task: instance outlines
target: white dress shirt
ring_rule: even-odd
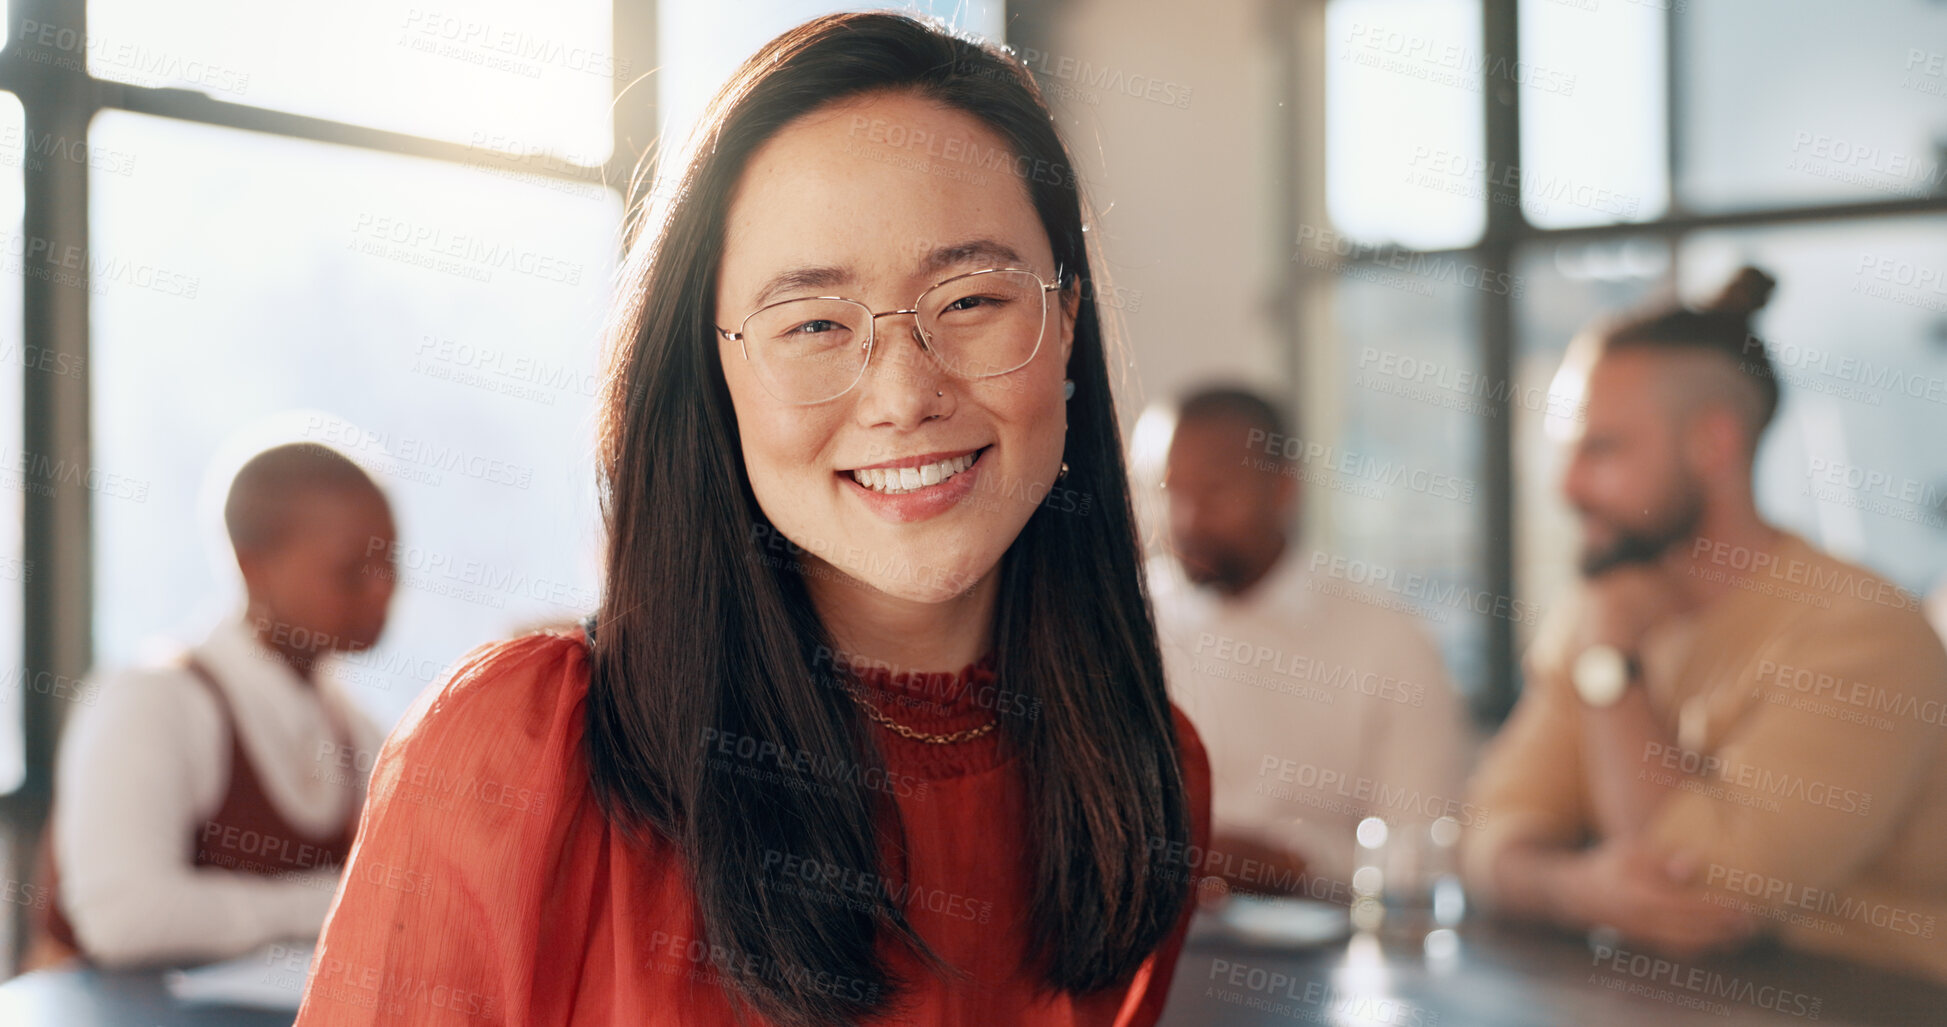
[[[1243,834],[1293,847],[1307,860],[1306,894],[1347,901],[1358,822],[1369,815],[1417,830],[1445,814],[1462,821],[1465,778],[1474,745],[1473,733],[1432,638],[1411,616],[1339,593],[1337,580],[1312,578],[1306,567],[1310,556],[1289,545],[1271,570],[1241,596],[1231,597],[1189,584],[1174,557],[1152,558],[1150,580],[1171,696],[1196,726],[1212,762],[1212,835]]]
[[[109,966],[233,957],[271,940],[316,938],[334,895],[337,870],[317,869],[280,877],[193,865],[193,839],[224,802],[231,778],[231,718],[267,798],[290,825],[310,834],[329,836],[362,807],[367,776],[383,735],[325,671],[314,688],[259,640],[240,612],[221,621],[193,651],[219,684],[231,707],[228,718],[192,671],[173,665],[123,670],[104,676],[96,704],[75,709],[59,754],[54,832],[62,905],[79,941],[97,963]],[[350,734],[353,752],[346,754],[325,712],[326,702]]]

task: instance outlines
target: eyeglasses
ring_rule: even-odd
[[[992,268],[957,275],[934,284],[919,295],[912,308],[874,313],[862,303],[839,297],[796,298],[769,304],[746,316],[735,333],[713,325],[726,341],[738,341],[766,391],[787,405],[809,405],[829,401],[849,391],[861,380],[872,355],[877,318],[901,314],[915,314],[915,342],[949,374],[965,379],[991,378],[1019,369],[1034,358],[1044,333],[1048,294],[1060,288],[1064,274],[1058,267],[1053,284],[1026,268]]]

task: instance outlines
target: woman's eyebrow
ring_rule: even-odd
[[[783,292],[803,289],[810,290],[824,290],[851,283],[855,277],[849,268],[827,266],[804,266],[788,269],[769,279],[754,296],[753,307],[761,307]]]
[[[923,271],[930,274],[942,272],[967,263],[979,262],[999,266],[1025,266],[1021,257],[1013,248],[994,240],[982,238],[938,247],[932,250],[923,258],[921,266]]]
[[[982,238],[936,247],[925,254],[920,263],[921,274],[938,274],[969,263],[979,263],[997,266],[1024,266],[1023,260],[1015,249],[1001,242]],[[854,283],[855,275],[850,268],[828,265],[809,265],[786,269],[765,282],[752,299],[753,307],[762,307],[784,293],[797,290],[831,290]]]

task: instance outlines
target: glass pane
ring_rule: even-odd
[[[23,236],[23,163],[42,148],[29,146],[20,103],[12,93],[0,93],[0,224],[5,224],[10,240],[4,258],[7,274],[0,276],[0,349],[6,356],[0,363],[0,452],[8,463],[0,475],[0,501],[6,505],[0,512],[0,675],[0,769],[0,795],[16,790],[24,780],[23,696],[27,680],[22,665],[22,588],[32,569],[23,548],[23,505],[28,489],[42,486],[25,467],[23,389],[26,374],[57,374],[69,369],[69,362],[47,357],[38,346],[30,348],[23,337],[21,299],[26,242]],[[31,159],[60,159],[66,148],[48,146],[46,155]]]
[[[609,107],[619,89],[652,69],[630,68],[613,54],[611,5],[605,0],[561,0],[540,5],[522,0],[460,0],[435,5],[383,0],[349,0],[334,4],[268,3],[259,0],[88,0],[85,57],[91,74],[115,81],[199,91],[219,100],[281,110],[522,154],[547,154],[576,164],[601,164],[613,148]]]
[[[1570,74],[1538,78],[1520,97],[1522,208],[1529,222],[1541,227],[1561,227],[1650,220],[1666,212],[1668,199],[1666,107],[1665,12],[1657,5],[1564,3],[1559,0],[1522,0],[1519,6],[1519,52],[1538,67],[1574,69]]]
[[[1707,209],[1888,200],[1942,194],[1947,172],[1942,146],[1947,137],[1947,5],[1929,0],[1885,0],[1870,4],[1829,3],[1824,0],[1714,0],[1680,6],[1676,21],[1681,133],[1678,193],[1684,206]]]
[[[1498,81],[1529,76],[1482,50],[1479,0],[1332,0],[1326,10],[1326,198],[1330,218],[1345,235],[1363,242],[1426,249],[1464,246],[1478,239],[1485,226],[1486,180],[1482,76]]]
[[[1658,295],[1669,295],[1672,271],[1667,243],[1649,237],[1592,242],[1548,243],[1525,246],[1517,253],[1516,270],[1526,287],[1515,309],[1515,376],[1520,381],[1550,387],[1570,340],[1600,314],[1630,310]],[[1579,528],[1559,489],[1565,451],[1549,430],[1550,415],[1574,417],[1574,400],[1555,397],[1547,403],[1517,407],[1511,436],[1515,469],[1515,569],[1518,595],[1547,607],[1575,580]],[[1516,640],[1524,653],[1531,638],[1523,624]]]
[[[97,662],[117,666],[144,655],[150,638],[191,639],[240,600],[234,563],[221,527],[221,499],[241,459],[271,443],[309,439],[337,447],[370,470],[390,496],[399,533],[400,582],[380,647],[340,666],[354,693],[386,725],[464,649],[539,621],[574,618],[595,606],[598,539],[590,437],[600,321],[607,299],[621,205],[610,191],[571,192],[513,182],[461,166],[112,112],[96,119],[95,139],[137,157],[138,175],[98,178],[90,215],[101,261],[148,271],[107,283],[93,305],[93,433],[99,461],[147,484],[143,502],[98,501],[95,513]]]
[[[1757,500],[1764,515],[1822,547],[1868,566],[1908,590],[1923,594],[1947,575],[1947,395],[1947,217],[1714,233],[1696,236],[1681,251],[1682,282],[1691,295],[1709,294],[1741,263],[1753,263],[1777,276],[1780,284],[1757,327],[1768,348],[1784,396],[1758,458]]]
[[[657,101],[662,137],[673,146],[682,144],[707,101],[741,62],[776,35],[816,16],[842,11],[884,9],[942,19],[956,29],[996,42],[1004,39],[1005,20],[1003,0],[892,0],[847,4],[819,0],[741,0],[737,3],[699,3],[692,0],[657,0]]]
[[[1469,263],[1458,258],[1434,258],[1413,272],[1354,267],[1318,286],[1340,342],[1312,348],[1302,422],[1314,429],[1298,469],[1306,518],[1303,548],[1346,560],[1317,570],[1418,617],[1439,643],[1456,684],[1471,694],[1485,681],[1485,621],[1470,601],[1484,586],[1481,534],[1481,424],[1504,413],[1480,379],[1475,307]]]

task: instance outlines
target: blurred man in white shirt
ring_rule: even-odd
[[[219,622],[203,641],[163,666],[130,669],[105,676],[96,705],[78,708],[61,747],[52,824],[53,901],[39,943],[42,956],[67,950],[103,966],[195,962],[235,956],[271,941],[316,938],[332,898],[364,798],[365,778],[384,735],[319,667],[324,655],[368,649],[382,633],[393,585],[394,524],[380,488],[350,460],[328,447],[300,442],[260,452],[240,469],[227,496],[224,519],[245,585],[248,606]]]
[[[1459,818],[1472,734],[1433,640],[1410,617],[1335,590],[1314,589],[1310,558],[1287,533],[1299,504],[1299,465],[1285,456],[1286,422],[1272,404],[1244,390],[1209,388],[1179,403],[1163,481],[1173,559],[1152,561],[1151,584],[1172,696],[1193,720],[1210,754],[1213,779],[1213,870],[1237,889],[1349,902],[1356,827],[1368,815],[1421,830],[1443,815]]]

